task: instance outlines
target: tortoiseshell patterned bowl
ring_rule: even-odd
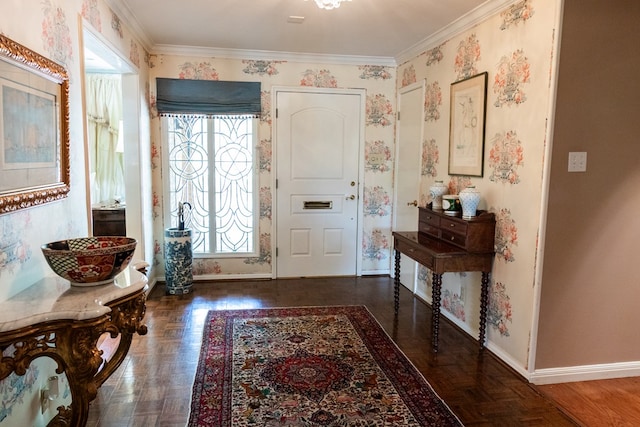
[[[93,237],[78,238],[63,240],[46,244],[40,247],[46,260],[54,272],[61,277],[70,281],[72,286],[97,286],[112,283],[114,278],[127,267],[133,256],[137,241],[132,238],[116,236],[97,236]]]

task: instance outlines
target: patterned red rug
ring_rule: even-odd
[[[193,389],[189,426],[306,426],[310,427],[385,426],[458,426],[462,424],[385,332],[365,307],[361,306],[322,307],[213,311],[208,313],[200,357]]]

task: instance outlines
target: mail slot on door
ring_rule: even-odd
[[[310,209],[316,210],[323,209],[332,209],[332,206],[333,202],[331,201],[304,201],[304,208],[305,210]]]

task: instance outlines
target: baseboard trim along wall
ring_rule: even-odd
[[[539,369],[534,371],[530,377],[530,382],[537,385],[541,385],[570,382],[609,379],[640,376],[640,361],[615,363],[608,364],[588,365],[559,368]]]

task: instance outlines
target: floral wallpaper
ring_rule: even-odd
[[[151,122],[148,151],[149,187],[143,189],[153,221],[154,240],[151,244],[158,276],[162,276],[163,231],[162,162],[159,122],[154,111],[156,77],[261,81],[263,91],[259,151],[260,223],[260,254],[254,258],[194,260],[194,275],[219,275],[270,274],[272,261],[271,241],[273,190],[271,186],[273,163],[271,131],[273,119],[271,86],[301,86],[366,89],[364,179],[363,260],[363,274],[389,273],[392,245],[391,235],[395,140],[397,89],[426,80],[424,136],[422,143],[422,189],[441,179],[454,194],[469,185],[476,185],[483,197],[480,208],[496,213],[496,258],[491,276],[488,340],[520,367],[527,367],[538,239],[538,229],[547,111],[539,106],[549,106],[550,64],[557,52],[553,51],[555,8],[543,0],[519,0],[471,28],[428,47],[422,52],[395,67],[366,64],[352,65],[148,54],[124,22],[103,0],[22,0],[12,13],[0,14],[0,32],[68,67],[70,78],[72,156],[71,161],[72,190],[68,200],[0,217],[0,300],[4,300],[38,280],[47,267],[38,249],[42,243],[87,233],[86,214],[79,206],[85,206],[83,135],[81,105],[78,15],[140,69]],[[452,83],[485,71],[489,73],[485,146],[484,177],[448,176],[449,87]],[[445,275],[443,282],[443,312],[472,330],[477,323],[479,277],[474,273]],[[4,403],[16,411],[32,402],[24,377],[26,394],[22,404],[7,383],[1,382]],[[420,267],[417,278],[429,294],[431,273]],[[34,363],[37,378],[49,375],[49,370]],[[6,422],[11,422],[12,414],[6,413]],[[429,201],[426,193],[420,203]]]
[[[364,87],[367,93],[366,98],[364,164],[365,173],[363,186],[364,236],[361,243],[363,250],[362,266],[365,273],[382,274],[389,272],[391,256],[391,204],[393,189],[393,162],[395,122],[395,68],[376,65],[326,65],[280,61],[194,57],[172,55],[156,55],[151,58],[151,82],[153,86],[157,77],[215,80],[260,81],[262,93],[262,112],[260,120],[258,152],[259,158],[260,216],[260,256],[250,258],[195,259],[195,276],[258,274],[270,276],[272,269],[271,236],[273,202],[272,177],[273,153],[271,136],[273,112],[271,102],[271,86],[306,86],[326,88],[341,88]],[[162,230],[166,227],[162,194],[162,147],[159,122],[157,112],[153,111],[152,155],[154,188],[153,209],[155,236],[162,236]],[[162,272],[163,266],[162,240],[158,239],[156,243],[157,253],[154,262]],[[153,88],[151,98],[154,107],[155,94]]]
[[[5,301],[47,275],[52,273],[39,249],[42,244],[71,237],[86,236],[88,227],[86,209],[82,105],[81,98],[79,21],[77,16],[82,16],[83,22],[105,38],[126,57],[139,57],[141,63],[148,55],[129,30],[103,0],[22,0],[3,4],[3,12],[0,16],[0,32],[21,44],[63,65],[69,74],[70,124],[70,160],[71,190],[67,199],[0,216],[0,302]],[[51,358],[36,358],[23,376],[11,375],[0,382],[0,394],[2,401],[0,412],[0,425],[46,425],[55,412],[50,410],[43,413],[39,410],[40,392],[49,376],[55,375],[56,364]],[[70,400],[68,384],[64,375],[59,375],[61,401],[52,402],[51,407],[60,404],[68,404]],[[140,73],[144,75],[145,70],[141,68]]]
[[[426,90],[424,105],[424,140],[422,144],[421,190],[427,188],[437,180],[442,180],[449,188],[449,193],[456,194],[469,185],[475,185],[483,197],[479,208],[496,214],[495,261],[490,280],[490,302],[488,312],[488,339],[524,367],[528,362],[534,294],[533,286],[536,258],[546,130],[549,112],[539,106],[548,104],[550,93],[549,71],[553,57],[555,10],[542,0],[523,0],[514,3],[469,30],[428,49],[398,66],[398,89],[424,79]],[[449,85],[483,72],[488,72],[487,102],[483,176],[477,177],[448,175],[449,137]],[[449,273],[443,276],[443,312],[466,329],[478,329],[480,273],[455,274]],[[418,291],[430,301],[430,274],[419,274]],[[429,193],[420,196],[420,203],[429,203]]]
[[[517,170],[524,165],[524,153],[523,146],[515,131],[507,131],[504,133],[498,134],[489,142],[491,146],[489,154],[488,164],[490,171],[489,180],[499,182],[501,181],[512,184],[517,184],[521,181]]]
[[[2,277],[3,272],[13,272],[28,261],[30,260],[33,254],[33,250],[28,242],[24,238],[26,231],[31,225],[31,217],[28,211],[24,211],[14,215],[13,220],[9,221],[9,217],[5,216],[0,217],[0,280]]]
[[[494,104],[497,107],[504,105],[520,104],[526,101],[526,97],[525,84],[530,82],[530,68],[528,60],[524,55],[523,50],[519,49],[509,55],[505,55],[500,60],[495,75],[493,86],[493,91],[498,96]]]

